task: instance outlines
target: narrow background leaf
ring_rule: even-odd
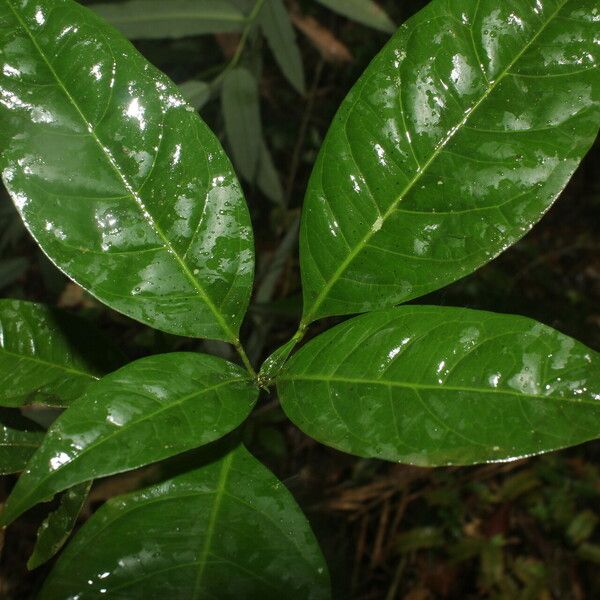
[[[256,179],[256,183],[259,188],[273,203],[282,206],[284,203],[284,194],[278,171],[275,166],[270,152],[264,140],[262,140],[258,167],[258,171]]]
[[[10,495],[0,516],[0,520],[6,524],[37,503],[51,499],[56,493],[79,483],[143,466],[211,442],[227,434],[245,420],[257,400],[258,392],[242,368],[213,356],[189,353],[172,353],[140,359],[105,377],[74,403],[51,426],[40,448],[33,457]]]
[[[321,4],[338,13],[362,24],[385,32],[392,33],[396,30],[396,26],[383,9],[375,2],[371,0],[316,0]]]
[[[304,68],[294,29],[287,10],[282,0],[268,0],[263,6],[259,16],[259,23],[276,60],[283,73],[294,88],[302,95],[306,93]]]
[[[242,67],[237,67],[227,72],[222,83],[222,107],[226,133],[235,166],[244,178],[248,181],[253,182],[256,176],[261,153],[262,139],[262,129],[260,113],[258,83],[250,71]]]
[[[241,31],[245,23],[245,17],[237,8],[226,0],[132,0],[121,3],[96,4],[89,7],[116,27],[129,39],[153,39],[176,38],[214,33]]]
[[[443,307],[409,306],[377,312],[351,319],[312,340],[291,358],[277,382],[284,411],[304,432],[322,442],[349,453],[424,466],[477,463],[510,460],[574,445],[597,438],[600,432],[600,355],[573,339],[530,319],[471,310]]]
[[[144,490],[110,500],[89,519],[60,557],[41,592],[40,600],[61,599],[85,592],[94,597],[104,594],[111,599],[152,598],[218,598],[224,600],[247,598],[305,600],[324,600],[330,597],[327,568],[309,524],[287,489],[242,446],[220,459]]]

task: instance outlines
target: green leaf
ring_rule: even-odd
[[[116,27],[129,39],[152,39],[177,38],[215,33],[240,31],[244,28],[245,20],[243,13],[225,0],[131,0],[127,2],[91,5],[93,10]]]
[[[409,553],[425,549],[435,548],[445,545],[443,531],[435,527],[421,527],[405,531],[398,535],[395,542],[397,550],[402,554]]]
[[[99,377],[119,367],[125,361],[121,352],[84,319],[42,305],[16,300],[0,300],[0,405],[14,407],[36,402],[59,406],[66,406],[81,395]]]
[[[261,144],[260,155],[256,179],[256,183],[259,188],[273,203],[281,206],[284,205],[284,194],[279,175],[275,166],[270,152],[266,144],[263,139]]]
[[[597,0],[515,0],[499,3],[494,0],[435,0],[407,22],[375,59],[344,102],[324,142],[307,191],[300,238],[305,323],[327,316],[356,313],[392,306],[435,290],[476,270],[524,235],[543,215],[563,189],[594,140],[600,123],[600,46],[597,42]]]
[[[287,9],[281,0],[270,0],[263,5],[259,17],[259,23],[271,50],[280,68],[290,83],[300,94],[304,95],[306,91],[305,84],[305,78],[302,57],[296,40],[296,36]]]
[[[21,416],[18,412],[0,408],[0,476],[21,471],[39,446],[45,434],[43,430],[33,422]]]
[[[88,481],[73,487],[62,494],[58,508],[49,514],[38,529],[36,543],[32,554],[27,563],[28,570],[32,570],[43,564],[55,555],[62,547],[73,529],[90,489],[92,482]]]
[[[104,597],[127,600],[149,598],[218,598],[222,600],[255,599],[324,600],[330,597],[327,568],[309,524],[287,489],[242,446],[221,459],[144,490],[110,500],[89,519],[60,557],[39,596],[40,600],[61,600],[74,597],[88,598]]]
[[[196,80],[190,80],[180,84],[178,86],[181,93],[186,99],[190,105],[192,105],[196,110],[200,110],[207,103],[210,98],[211,90],[210,85],[205,82]]]
[[[576,515],[570,523],[566,532],[566,535],[570,542],[575,545],[580,545],[591,537],[598,524],[599,518],[596,513],[590,510],[584,510]]]
[[[584,561],[588,561],[600,565],[600,545],[587,543],[585,543],[578,547],[576,553],[578,558]]]
[[[456,308],[407,306],[356,317],[315,338],[290,359],[277,383],[284,411],[305,433],[330,446],[358,455],[429,466],[511,460],[582,443],[600,436],[600,355],[569,337],[530,319]]]
[[[232,167],[216,138],[190,106],[186,105],[174,84],[148,63],[119,33],[89,10],[70,0],[46,0],[42,3],[0,0],[0,47],[4,68],[0,122],[11,138],[0,159],[4,181],[30,232],[55,264],[89,292],[113,308],[148,325],[178,335],[213,338],[235,343],[251,290],[254,258],[252,235],[248,211]]]
[[[33,457],[12,492],[0,517],[0,523],[7,524],[35,504],[52,498],[56,493],[82,482],[136,468],[212,442],[233,430],[247,417],[257,399],[258,392],[243,369],[222,359],[207,355],[187,353],[172,353],[144,358],[129,364],[99,381],[58,418],[50,428],[40,448]]]
[[[385,32],[392,33],[396,30],[396,26],[383,9],[377,3],[370,0],[316,0],[321,4],[338,13],[362,24]]]
[[[235,165],[243,177],[248,181],[253,182],[256,176],[261,153],[262,137],[262,127],[260,113],[258,83],[253,75],[247,68],[238,67],[228,71],[223,79],[221,99],[226,132]]]

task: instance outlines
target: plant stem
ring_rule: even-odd
[[[232,342],[242,361],[251,378],[256,381],[258,377],[256,372],[253,367],[240,341],[237,339]]]
[[[299,216],[297,216],[275,252],[268,268],[260,281],[254,300],[255,305],[265,304],[271,301],[272,299],[288,258],[296,246],[298,237],[299,223]],[[261,315],[254,318],[255,328],[247,344],[248,352],[253,364],[257,364],[266,342],[267,337],[272,328],[273,320]]]
[[[292,339],[296,345],[301,341],[306,333],[309,324],[307,323],[301,322],[297,331],[294,335]]]
[[[256,21],[265,2],[265,0],[256,0],[256,1],[252,10],[248,17],[247,23],[243,31],[235,54],[230,64],[231,68],[235,67],[238,63],[245,47],[250,32]]]
[[[213,88],[220,84],[220,83],[227,73],[238,65],[243,53],[251,31],[260,13],[265,2],[265,0],[256,0],[251,12],[247,17],[246,24],[242,32],[238,46],[234,55],[230,61],[220,74],[210,83],[211,88]]]
[[[299,325],[298,329],[294,335],[290,340],[294,344],[290,350],[290,354],[295,347],[304,337],[307,331],[309,324],[301,321]]]

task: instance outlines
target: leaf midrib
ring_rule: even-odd
[[[468,121],[477,110],[488,98],[500,83],[509,73],[512,68],[523,56],[547,27],[570,0],[564,0],[543,24],[537,32],[526,44],[493,82],[482,96],[456,125],[450,129],[447,135],[436,148],[432,155],[417,172],[386,211],[379,217],[382,221],[381,227],[375,230],[371,226],[365,235],[357,244],[340,265],[318,295],[310,310],[305,315],[302,320],[304,327],[313,321],[318,310],[336,283],[357,256],[366,246],[374,234],[385,226],[386,221],[394,212],[399,204],[405,197],[421,180],[431,165],[438,157],[447,145]]]
[[[192,596],[193,600],[197,598],[201,589],[200,587],[204,573],[207,559],[214,535],[221,505],[226,489],[227,480],[231,470],[234,456],[232,452],[225,457],[219,475],[219,479],[209,517],[208,525],[204,542],[201,552],[198,558],[199,566]]]
[[[344,377],[332,375],[299,375],[289,374],[278,377],[278,382],[291,381],[310,381],[322,383],[341,383],[359,385],[379,385],[387,387],[396,387],[405,389],[443,392],[448,391],[475,393],[486,395],[495,395],[502,396],[509,395],[521,398],[531,398],[543,400],[549,400],[574,404],[587,404],[600,409],[600,401],[590,400],[582,398],[571,398],[522,392],[514,391],[501,388],[482,388],[466,386],[451,386],[443,384],[429,384],[378,379]]]
[[[87,372],[81,371],[74,368],[44,360],[36,357],[12,352],[3,347],[0,350],[0,355],[3,354],[17,358],[21,360],[25,360],[41,364],[41,365],[65,372],[73,375],[82,376],[94,380],[98,380],[99,377]]]
[[[107,161],[122,183],[128,194],[138,207],[146,221],[164,243],[164,247],[176,260],[184,274],[212,313],[225,334],[227,341],[235,345],[240,341],[225,321],[222,314],[217,308],[200,283],[194,276],[182,258],[176,251],[158,224],[146,208],[142,199],[130,183],[112,154],[97,136],[92,125],[88,121],[80,107],[68,90],[24,20],[14,7],[11,0],[4,0],[24,31],[28,36],[50,72],[65,95],[82,120],[85,127]]]
[[[200,15],[195,13],[176,12],[157,15],[145,15],[129,17],[125,16],[110,16],[110,22],[114,24],[154,22],[162,22],[166,19],[173,19],[189,21],[189,20],[206,21],[220,21],[243,24],[247,21],[243,14],[222,14],[216,13]],[[102,13],[97,13],[102,16]]]
[[[110,515],[94,533],[87,542],[90,543],[119,521],[126,519],[134,512],[143,511],[151,504],[170,503],[174,501],[190,498],[200,498],[204,496],[215,495],[219,489],[219,482],[214,490],[195,490],[189,493],[176,492],[171,496],[156,496],[124,509],[118,513]],[[263,518],[271,523],[276,530],[285,535],[286,531],[265,512],[261,512],[257,507],[250,504],[240,496],[228,492],[226,488],[226,481],[223,481],[223,487],[221,494],[259,514]],[[195,565],[199,567],[209,555],[217,556],[210,548],[210,540],[207,553],[202,552],[200,557],[192,562],[175,565],[157,572],[166,572]],[[137,583],[148,579],[149,575],[145,575],[110,588],[111,592],[127,588],[133,583]],[[233,465],[229,466],[226,474],[223,469],[226,465],[222,465],[220,473],[220,478],[228,479],[233,469]],[[270,581],[252,574],[274,589],[279,589]],[[301,550],[296,541],[292,539],[291,544],[302,554]],[[224,460],[230,459],[233,464],[234,453],[232,451]],[[241,564],[237,563],[238,568],[243,568]],[[220,504],[224,498],[219,498]],[[217,517],[213,523],[216,525]],[[215,501],[213,498],[213,510]],[[219,516],[217,511],[215,517]],[[310,561],[305,562],[310,565]],[[156,575],[156,571],[151,574]],[[196,584],[195,589],[198,592]]]

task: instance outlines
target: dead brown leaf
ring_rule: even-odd
[[[235,54],[237,50],[240,40],[240,34],[236,33],[230,33],[226,32],[224,33],[218,33],[214,34],[214,37],[223,54],[226,59],[231,59]]]
[[[291,16],[294,24],[309,40],[319,52],[325,61],[332,63],[349,63],[353,61],[353,57],[348,47],[339,40],[331,31],[320,24],[317,20],[310,16],[303,15],[297,12],[293,12]]]
[[[429,591],[423,588],[419,587],[410,591],[404,598],[404,600],[429,600],[431,596],[430,595]]]
[[[69,281],[58,298],[57,305],[60,308],[73,308],[77,307],[90,308],[97,306],[97,304],[90,297],[86,295],[85,290],[75,283]]]

